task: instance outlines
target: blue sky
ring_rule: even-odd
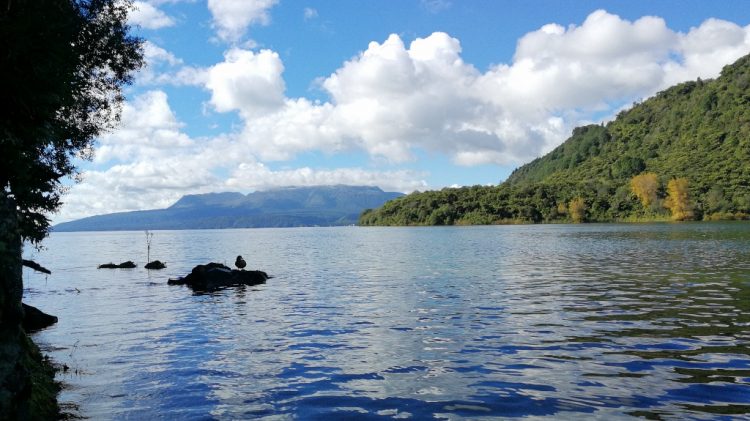
[[[508,1],[392,0],[372,1],[208,0],[145,0],[136,2],[129,18],[135,32],[145,39],[147,66],[126,91],[121,127],[100,137],[94,161],[80,163],[85,181],[72,186],[54,223],[101,213],[166,207],[185,194],[219,191],[247,192],[289,185],[345,184],[376,185],[386,190],[409,192],[458,185],[497,184],[518,166],[551,150],[567,138],[574,126],[608,120],[623,108],[680,81],[716,77],[721,67],[750,52],[750,9],[745,1]]]

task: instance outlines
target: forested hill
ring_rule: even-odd
[[[747,219],[750,212],[750,56],[746,56],[725,68],[716,80],[686,82],[672,87],[618,115],[615,120],[605,125],[593,125],[576,128],[570,138],[550,153],[515,170],[503,184],[491,187],[472,187],[415,193],[387,203],[380,209],[364,212],[360,218],[362,225],[402,225],[481,224],[523,222],[604,221],[674,219]]]
[[[748,185],[750,154],[750,56],[746,56],[733,65],[725,67],[717,80],[688,82],[677,85],[619,115],[617,119],[603,127],[594,125],[577,128],[567,141],[547,155],[517,169],[507,180],[511,184],[566,180],[626,180],[644,171],[652,171],[663,177],[688,177],[698,193],[720,184],[735,194],[740,183],[744,188]]]

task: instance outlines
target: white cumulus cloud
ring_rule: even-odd
[[[224,40],[234,42],[239,41],[245,34],[248,27],[255,24],[262,25],[267,25],[270,21],[269,9],[273,7],[279,0],[208,0],[208,7],[213,17],[213,21],[219,37]]]
[[[152,42],[147,40],[143,45],[144,58],[147,64],[156,65],[160,63],[166,63],[169,65],[174,66],[182,64],[182,60],[178,58],[173,54],[164,49]]]
[[[200,159],[182,154],[174,157],[157,159],[149,158],[113,166],[106,170],[94,171],[85,171],[82,175],[84,181],[71,187],[70,191],[64,197],[65,205],[53,219],[54,223],[100,214],[147,209],[156,209],[168,207],[186,193],[195,193],[221,191],[222,183]]]
[[[212,93],[210,101],[217,111],[222,112],[237,110],[243,117],[250,118],[279,108],[283,105],[285,84],[281,75],[283,71],[283,65],[277,53],[269,50],[262,50],[256,54],[252,51],[235,48],[228,51],[225,55],[225,61],[209,68],[206,86]]]
[[[681,54],[683,60],[669,63],[665,67],[666,75],[664,84],[668,86],[686,80],[693,80],[699,77],[704,78],[717,76],[724,65],[729,64],[748,53],[750,49],[750,25],[743,27],[731,22],[712,18],[707,20],[701,25],[692,29],[686,34],[681,34],[678,41],[677,49]]]
[[[329,97],[328,101],[320,103],[301,98],[283,98],[282,64],[275,53],[230,50],[223,62],[213,67],[211,83],[206,85],[212,93],[212,103],[217,111],[239,111],[247,125],[237,138],[264,159],[287,160],[304,151],[319,150],[333,153],[353,149],[364,150],[374,157],[396,163],[414,160],[416,150],[447,154],[459,165],[522,163],[545,152],[562,142],[576,125],[592,121],[677,82],[702,77],[716,77],[721,67],[750,52],[750,28],[711,18],[687,33],[673,31],[660,17],[646,16],[631,22],[599,9],[589,15],[581,25],[547,24],[519,39],[512,63],[495,65],[483,72],[462,60],[459,40],[439,31],[406,45],[398,35],[392,34],[382,43],[375,42],[319,83]]]
[[[426,174],[408,170],[386,171],[371,171],[359,168],[314,169],[307,167],[286,170],[272,171],[265,165],[259,162],[241,163],[226,182],[227,187],[242,190],[266,190],[274,187],[289,186],[311,186],[340,184],[355,185],[377,186],[386,191],[409,192],[427,187],[427,182],[422,178]]]
[[[158,29],[175,25],[175,20],[150,3],[142,1],[136,1],[133,3],[133,7],[128,16],[128,22],[132,25],[136,25],[148,29]]]
[[[161,80],[166,74],[167,70],[181,65],[183,61],[170,52],[150,41],[146,40],[143,44],[143,53],[145,64],[143,68],[138,72],[136,77],[137,83],[143,85],[156,84],[166,82]]]
[[[120,125],[117,131],[100,136],[94,159],[97,164],[105,163],[110,161],[125,162],[134,162],[149,158],[161,158],[168,157],[185,152],[193,143],[188,136],[181,131],[182,123],[178,121],[168,103],[166,94],[162,91],[148,91],[123,105]]]

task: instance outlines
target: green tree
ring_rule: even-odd
[[[706,194],[704,200],[705,209],[709,214],[719,212],[725,212],[730,206],[729,202],[725,198],[723,189],[719,186],[713,186]]]
[[[121,87],[131,81],[133,71],[142,65],[141,40],[130,35],[126,19],[130,5],[128,1],[108,0],[0,0],[0,95],[3,109],[0,115],[0,183],[4,192],[14,200],[18,210],[21,236],[38,243],[45,236],[49,225],[46,215],[58,209],[64,188],[63,179],[76,175],[73,157],[91,158],[94,138],[103,131],[113,128],[119,119],[120,105],[123,99]]]
[[[49,226],[48,214],[59,208],[66,178],[76,178],[75,158],[91,158],[94,138],[117,123],[123,98],[121,88],[131,81],[133,71],[143,64],[141,40],[130,35],[126,16],[131,5],[128,0],[0,0],[0,183],[0,419],[52,419],[56,408],[50,375],[45,376],[41,356],[20,327],[22,315],[21,238],[38,243],[46,236]]]

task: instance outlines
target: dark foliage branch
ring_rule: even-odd
[[[37,243],[45,237],[49,226],[47,215],[59,208],[61,196],[65,190],[65,179],[77,179],[76,158],[91,159],[95,137],[114,127],[119,120],[123,98],[122,87],[132,81],[132,73],[143,65],[140,39],[129,34],[127,14],[132,2],[119,0],[0,0],[0,123],[0,185],[16,202],[22,237]]]

